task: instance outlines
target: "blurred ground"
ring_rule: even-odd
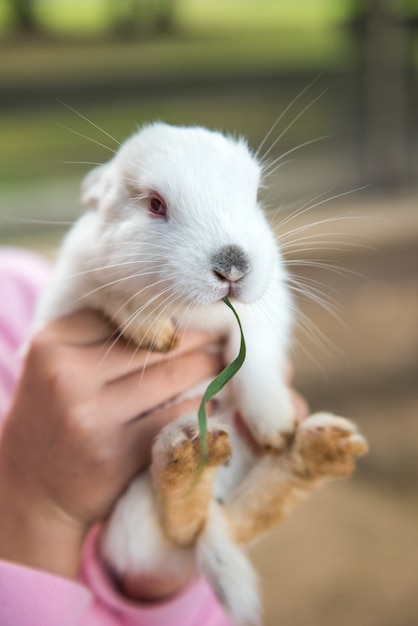
[[[413,626],[418,624],[418,222],[417,197],[400,200],[391,199],[332,207],[310,216],[322,220],[350,212],[343,222],[331,222],[318,227],[335,233],[328,237],[328,247],[333,239],[345,242],[345,251],[310,250],[306,256],[337,264],[341,269],[359,272],[345,277],[322,267],[297,267],[300,275],[326,284],[339,308],[340,322],[314,304],[305,301],[303,311],[331,341],[327,346],[323,340],[307,341],[304,333],[297,333],[311,356],[296,355],[297,385],[309,399],[314,410],[326,409],[354,419],[370,441],[371,451],[361,462],[355,478],[346,483],[334,483],[313,496],[278,530],[253,550],[260,570],[266,605],[266,625],[320,626]],[[356,248],[362,233],[367,235],[367,247]],[[318,237],[327,248],[327,237]]]

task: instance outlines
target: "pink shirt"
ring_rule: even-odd
[[[0,626],[231,626],[206,582],[201,579],[196,580],[174,597],[163,603],[142,604],[129,601],[117,592],[98,559],[96,549],[98,530],[94,529],[88,537],[84,550],[79,581],[73,581],[17,564],[0,561]],[[2,248],[0,252],[0,421],[9,406],[20,371],[18,348],[28,340],[31,321],[38,294],[48,280],[49,269],[46,263],[34,254],[11,248]]]

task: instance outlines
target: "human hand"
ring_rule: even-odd
[[[296,423],[298,424],[305,420],[308,416],[310,408],[308,403],[304,396],[299,393],[292,385],[293,384],[294,372],[293,366],[289,362],[285,370],[285,383],[290,387],[291,400],[293,404],[295,419]]]
[[[122,340],[115,342],[112,336],[114,330],[96,313],[85,311],[69,316],[50,325],[35,338],[29,350],[15,400],[4,427],[0,447],[0,558],[12,560],[69,577],[76,577],[79,565],[79,554],[86,532],[93,523],[104,518],[129,480],[149,462],[153,439],[163,425],[181,415],[196,411],[200,402],[200,397],[168,406],[163,405],[204,380],[215,376],[221,368],[219,357],[203,349],[216,340],[200,333],[189,333],[181,338],[179,347],[168,355],[139,351]]]

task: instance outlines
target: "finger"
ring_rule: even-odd
[[[73,346],[89,346],[104,342],[114,333],[115,329],[111,324],[108,319],[101,314],[91,309],[83,309],[60,318],[54,321],[48,326],[47,331],[53,341],[62,345]]]
[[[107,414],[122,421],[150,411],[172,400],[206,380],[215,377],[220,370],[222,365],[219,356],[203,352],[184,354],[177,359],[156,364],[140,373],[134,372],[109,383],[100,391],[102,404]]]
[[[135,421],[131,421],[123,426],[125,430],[128,460],[132,465],[131,471],[135,473],[150,463],[152,446],[155,438],[164,426],[178,418],[185,415],[196,414],[202,398],[194,398],[192,399],[180,402],[160,410],[147,417]]]
[[[108,383],[135,373],[141,373],[148,368],[171,362],[176,362],[182,356],[200,351],[219,352],[220,346],[220,337],[198,332],[189,332],[180,336],[178,346],[168,353],[154,352],[139,348],[132,343],[128,343],[122,339],[109,341],[90,349],[88,357],[90,366],[97,369],[97,373],[103,381]]]
[[[102,381],[109,381],[136,371],[141,371],[145,367],[175,359],[179,356],[196,350],[213,350],[221,340],[220,336],[197,331],[191,331],[179,335],[178,347],[168,353],[151,352],[146,349],[140,349],[132,343],[128,343],[105,317],[95,311],[86,309],[78,311],[53,322],[46,330],[49,342],[85,350],[83,356],[83,365]]]
[[[284,372],[284,380],[286,384],[290,386],[294,376],[294,368],[292,364],[288,361],[287,361],[285,365]]]
[[[295,413],[295,418],[298,423],[302,422],[308,416],[309,412],[309,407],[308,403],[304,397],[299,393],[293,389],[291,389],[291,395]]]
[[[108,347],[114,344],[115,348],[119,347],[128,348],[139,355],[138,358],[143,358],[149,350],[137,350],[133,344],[128,344],[120,333],[110,321],[99,312],[89,309],[82,309],[53,321],[49,326],[49,332],[58,341],[64,345],[81,346],[92,346],[103,344]],[[208,343],[208,337],[214,338],[213,334],[197,331],[189,331],[178,336],[178,346],[169,353],[177,355],[203,346]],[[156,353],[152,356],[157,360],[164,359],[164,353]]]
[[[295,418],[297,422],[301,422],[308,416],[309,412],[309,406],[307,400],[298,392],[295,389],[291,388],[291,393],[292,401],[294,406]],[[284,374],[284,378],[287,385],[291,386],[292,381],[294,376],[294,369],[293,365],[288,361],[285,366]]]

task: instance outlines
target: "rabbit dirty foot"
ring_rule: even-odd
[[[304,479],[312,480],[327,478],[347,478],[352,474],[355,468],[355,459],[368,452],[368,445],[365,439],[358,431],[356,426],[347,419],[324,413],[320,413],[311,416],[302,423],[296,431],[291,454],[291,466],[294,473]]]
[[[349,420],[324,413],[310,416],[296,428],[284,451],[264,455],[242,483],[227,504],[229,518],[234,537],[237,543],[247,545],[259,536],[275,527],[311,492],[328,479],[349,477],[355,469],[355,460],[367,452],[368,448],[366,440],[359,433],[355,425]]]
[[[191,416],[177,421],[165,427],[161,432],[154,445],[151,469],[164,528],[167,535],[179,545],[185,546],[193,543],[204,526],[210,504],[213,498],[213,482],[217,468],[225,463],[231,455],[231,448],[227,431],[220,423],[212,418],[208,420],[207,447],[207,459],[204,467],[200,469],[201,453],[201,443],[196,416]]]
[[[176,330],[171,321],[164,319],[160,321],[153,321],[152,325],[148,324],[138,325],[131,329],[129,327],[124,331],[124,335],[127,339],[132,341],[141,348],[148,348],[152,351],[166,353],[176,348],[178,344],[178,338]]]
[[[111,321],[119,330],[123,336],[128,342],[132,342],[140,348],[147,348],[153,351],[160,352],[168,352],[174,349],[178,344],[178,337],[176,329],[170,318],[163,316],[158,316],[157,318],[146,309],[140,314],[138,314],[138,308],[134,300],[133,300],[118,307],[116,311],[108,310],[104,307],[105,311]]]

